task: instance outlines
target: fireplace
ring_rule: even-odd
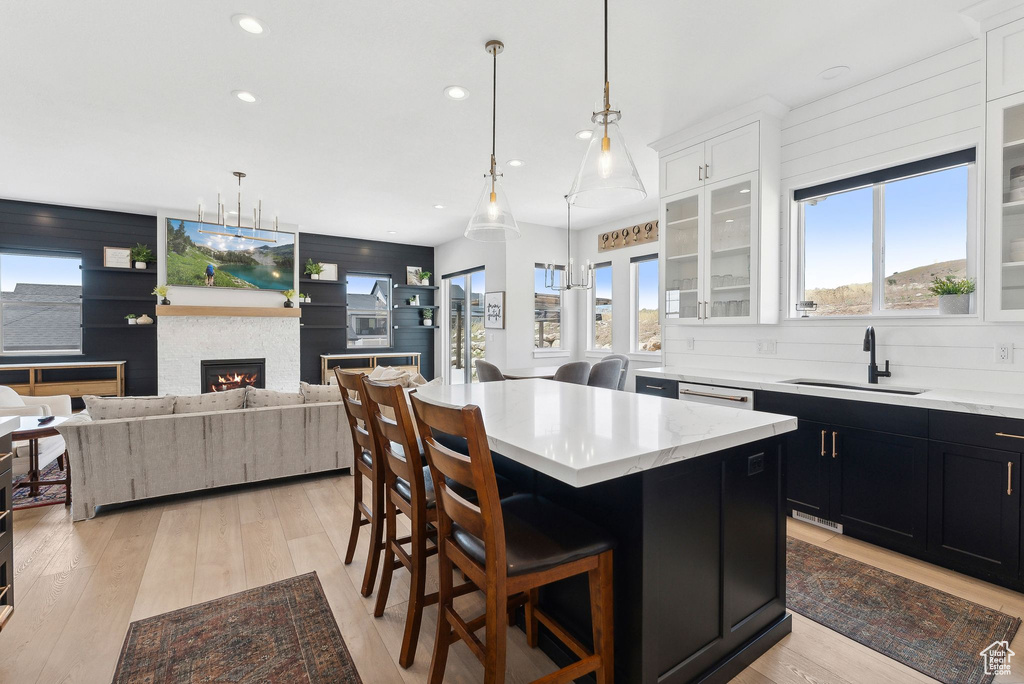
[[[265,388],[265,359],[228,359],[224,360],[201,360],[201,389],[203,393],[216,392],[252,386],[258,388]]]

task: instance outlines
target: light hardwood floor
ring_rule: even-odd
[[[316,569],[350,651],[365,683],[425,683],[435,627],[436,607],[426,609],[416,662],[408,671],[397,666],[408,590],[407,573],[397,570],[385,617],[372,618],[373,601],[357,593],[363,570],[364,538],[355,562],[345,567],[342,562],[351,517],[352,477],[328,476],[125,508],[73,525],[63,505],[15,512],[16,611],[0,636],[0,683],[109,682],[129,622]],[[922,682],[933,681],[917,672],[794,613],[794,631],[733,681],[755,684]],[[1024,595],[791,520],[790,534],[870,564],[1015,616],[1024,616]],[[520,630],[510,630],[508,650],[508,682],[528,682],[556,668],[540,651],[529,649]],[[481,679],[481,667],[465,646],[458,644],[449,659],[447,682],[475,682]],[[1024,666],[1015,664],[1013,676],[999,678],[996,683],[1024,682]],[[1024,636],[1018,634],[1011,647],[1024,658]],[[469,606],[481,603],[477,594],[458,599]],[[436,577],[428,578],[428,592],[436,586]]]

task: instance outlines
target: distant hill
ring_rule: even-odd
[[[966,260],[961,259],[935,263],[888,275],[885,279],[885,300],[888,308],[904,310],[933,308],[937,307],[936,298],[928,290],[934,277],[944,278],[949,275],[963,278],[966,274]],[[871,313],[871,283],[858,283],[834,288],[822,288],[805,291],[805,298],[818,303],[817,315],[866,315]]]

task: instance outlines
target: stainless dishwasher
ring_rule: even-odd
[[[680,400],[750,410],[754,410],[754,392],[750,390],[680,382],[678,392]]]

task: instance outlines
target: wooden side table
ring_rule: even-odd
[[[20,421],[19,427],[11,433],[12,440],[17,441],[27,440],[29,444],[29,468],[26,479],[16,484],[15,488],[29,487],[31,496],[38,496],[40,486],[64,485],[66,490],[65,505],[69,507],[71,503],[70,468],[70,461],[66,449],[58,458],[59,465],[64,474],[62,479],[45,480],[41,479],[39,464],[39,440],[47,437],[60,436],[56,427],[66,421],[68,417],[56,417],[51,421],[41,425],[37,417],[23,417]]]

